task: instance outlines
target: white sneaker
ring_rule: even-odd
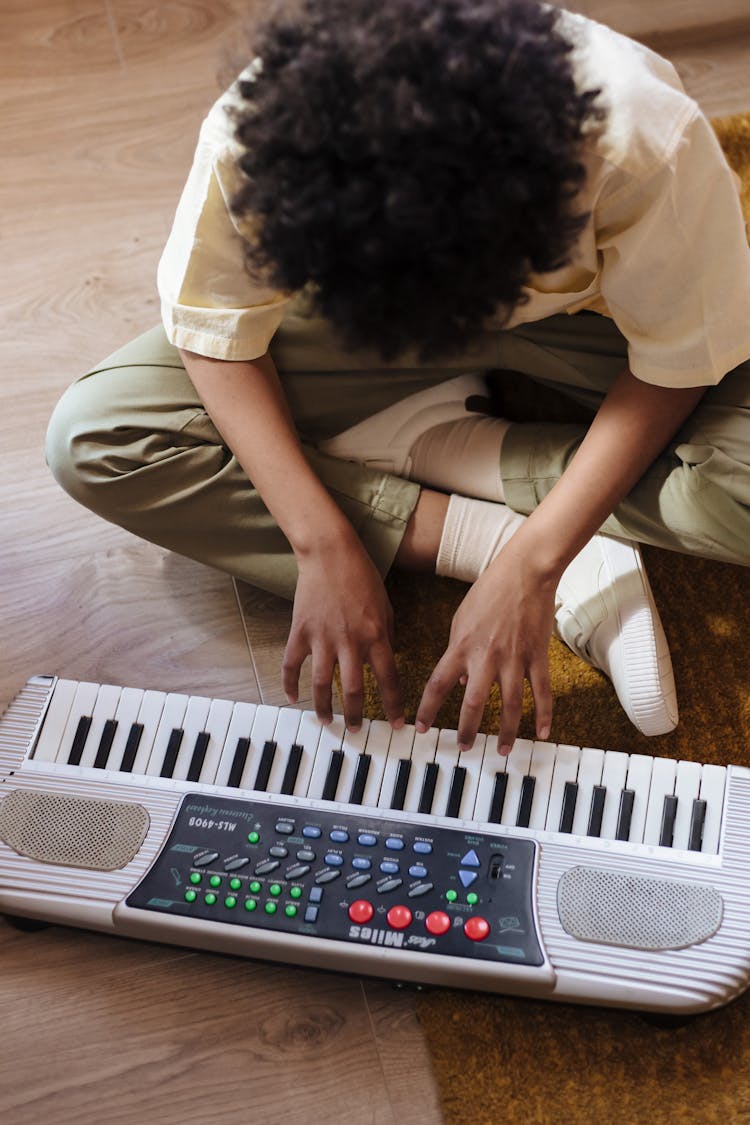
[[[627,715],[638,730],[649,736],[670,733],[678,723],[676,691],[669,649],[638,546],[630,541],[595,535],[563,573],[556,595],[556,633],[574,652],[608,676]]]
[[[427,431],[441,424],[477,415],[477,411],[467,406],[467,401],[473,398],[487,399],[487,386],[481,375],[465,374],[408,396],[337,435],[320,443],[319,450],[339,459],[352,461],[408,479],[411,469],[411,451],[419,438]]]

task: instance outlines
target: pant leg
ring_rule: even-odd
[[[652,465],[603,526],[602,531],[677,551],[750,566],[750,362],[745,362],[709,391],[661,456]],[[626,342],[610,320],[597,316],[560,316],[505,333],[500,346],[502,367],[517,370],[563,390],[579,403],[595,411],[627,358]],[[546,496],[572,458],[585,433],[585,425],[523,424],[511,426],[502,446],[501,470],[507,501],[515,509],[527,514]]]
[[[47,460],[60,485],[87,508],[142,537],[282,596],[293,597],[297,574],[294,556],[288,543],[245,474],[209,419],[175,350],[158,327],[118,350],[67,390],[52,415],[47,434]],[[355,369],[357,360],[341,351],[327,326],[300,311],[279,331],[273,351],[309,462],[349,519],[382,575],[389,569],[419,495],[419,485],[315,452],[314,442],[348,427],[400,398],[453,375],[455,368],[427,368],[408,358],[390,367],[367,371]],[[485,352],[472,357],[483,366],[492,366],[496,355]],[[479,346],[496,349],[494,334]]]

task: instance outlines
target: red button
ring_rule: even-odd
[[[409,926],[412,920],[412,914],[408,907],[401,905],[394,905],[388,912],[386,917],[389,924],[393,929],[402,930]]]
[[[488,922],[483,918],[479,916],[475,916],[468,919],[464,926],[464,934],[473,941],[481,941],[487,938],[490,932],[490,927]]]
[[[434,935],[441,935],[449,931],[452,925],[450,917],[445,912],[439,911],[434,911],[428,915],[425,921],[425,925],[428,931]]]
[[[370,902],[366,900],[357,900],[349,906],[348,913],[351,921],[358,923],[365,923],[370,921],[374,913],[374,909]]]

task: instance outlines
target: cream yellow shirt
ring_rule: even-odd
[[[565,12],[563,29],[575,45],[574,63],[580,88],[599,88],[607,119],[604,131],[591,131],[584,146],[587,175],[579,206],[591,215],[574,249],[571,263],[559,271],[534,276],[525,293],[529,299],[515,310],[510,327],[558,313],[589,309],[612,317],[628,341],[630,368],[640,379],[660,385],[680,387],[714,384],[750,355],[750,256],[736,181],[707,120],[685,92],[672,65],[643,46],[591,20]],[[214,106],[202,126],[195,157],[158,270],[163,321],[169,340],[178,347],[216,358],[247,361],[265,353],[292,296],[259,286],[246,271],[241,226],[229,212],[229,202],[240,184],[233,127],[225,109],[239,97],[234,86]]]

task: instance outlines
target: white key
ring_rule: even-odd
[[[205,697],[190,697],[188,703],[182,725],[183,735],[175,764],[171,772],[171,776],[176,779],[185,780],[192,761],[198,735],[205,730],[211,703],[210,699]]]
[[[411,756],[411,768],[404,805],[404,811],[417,812],[425,774],[426,766],[434,760],[439,733],[438,728],[433,727],[424,733],[415,733]]]
[[[545,826],[548,831],[559,832],[566,783],[573,783],[577,782],[579,764],[581,755],[581,751],[575,746],[560,744],[556,749],[554,767],[546,818]],[[576,805],[576,813],[581,796],[580,786],[576,796]]]
[[[199,783],[210,784],[214,783],[215,776],[218,768],[234,709],[234,702],[227,700],[215,699],[210,702],[209,710],[204,729],[209,738],[198,779]]]
[[[675,794],[678,800],[673,837],[673,849],[688,849],[692,816],[693,801],[699,798],[702,769],[700,763],[685,761],[680,761],[677,765],[675,788]]]
[[[131,771],[132,774],[145,775],[167,697],[166,693],[148,690],[144,694],[138,714],[137,722],[143,727]]]
[[[99,689],[92,714],[92,721],[80,760],[80,767],[93,767],[106,721],[114,718],[122,689],[113,685],[102,685]]]
[[[116,770],[120,769],[124,753],[133,724],[137,722],[138,715],[143,699],[144,693],[142,689],[123,688],[121,692],[114,717],[117,723],[117,728],[111,745],[106,768]]]
[[[446,815],[446,808],[450,792],[454,769],[460,763],[456,732],[449,729],[442,729],[439,733],[434,760],[438,767],[438,774],[432,804],[432,814],[442,816]]]
[[[369,807],[377,807],[379,795],[382,787],[391,736],[393,732],[389,723],[383,720],[374,720],[370,723],[365,751],[371,759],[361,805]]]
[[[520,738],[515,740],[514,746],[507,760],[506,769],[508,780],[503,812],[503,823],[507,825],[515,825],[518,815],[523,779],[529,772],[533,747],[533,741]]]
[[[187,695],[176,693],[169,693],[166,697],[159,724],[145,771],[148,776],[160,776],[165,756],[173,730],[181,729],[189,699]]]
[[[318,745],[322,734],[325,729],[313,711],[303,711],[297,736],[298,744],[302,746],[303,750],[294,790],[294,796],[307,796],[317,756]]]
[[[480,823],[488,822],[495,786],[496,773],[505,773],[508,759],[497,752],[498,740],[497,735],[489,735],[486,740],[474,807],[470,818]],[[504,810],[508,805],[504,802]]]
[[[56,760],[59,764],[67,763],[73,744],[80,719],[84,716],[92,716],[100,684],[84,682],[78,683],[65,727],[62,733],[62,738],[58,750]]]
[[[218,786],[228,786],[239,740],[244,739],[250,740],[253,725],[257,708],[256,703],[238,702],[234,704],[231,717],[225,739],[215,766],[214,778],[210,780],[209,767],[204,770],[205,780],[209,781]]]
[[[602,784],[602,775],[605,755],[602,749],[585,747],[581,749],[577,775],[578,791],[572,829],[572,835],[586,835],[588,831],[594,787]]]
[[[535,784],[529,823],[529,827],[535,829],[543,829],[547,821],[548,807],[555,761],[555,745],[547,742],[534,741],[529,773],[535,778]]]
[[[658,845],[660,841],[665,797],[674,795],[677,767],[677,762],[667,758],[654,758],[651,773],[650,789],[643,836],[643,842],[647,844]]]
[[[302,712],[292,707],[283,707],[279,711],[273,737],[277,747],[267,786],[267,793],[280,794],[292,746],[296,743]]]
[[[629,835],[629,842],[643,842],[653,762],[653,757],[633,753],[630,757],[626,786],[635,792]]]
[[[411,754],[416,734],[415,727],[411,724],[405,724],[401,729],[393,731],[389,743],[382,781],[378,797],[378,807],[388,809],[392,808],[392,800],[400,763],[405,760],[411,761]]]
[[[278,714],[278,708],[270,705],[261,704],[257,705],[250,738],[250,744],[240,782],[239,789],[251,791],[254,787],[263,750],[267,741],[273,741]]]
[[[628,756],[625,752],[607,751],[605,755],[601,783],[606,791],[600,838],[614,840],[616,835],[621,792],[625,787],[628,765]]]
[[[308,787],[307,796],[311,799],[321,799],[323,792],[333,752],[340,749],[346,732],[343,716],[334,714],[333,720],[330,724],[322,726],[310,783]]]
[[[360,756],[363,752],[367,741],[367,736],[369,729],[369,720],[363,719],[361,729],[356,732],[346,731],[341,746],[344,756],[337,786],[335,799],[338,801],[349,802],[352,788],[358,767]]]
[[[726,778],[726,767],[708,764],[703,766],[700,793],[700,798],[706,801],[707,805],[703,831],[703,839],[701,851],[707,854],[718,854]]]
[[[458,815],[462,819],[471,820],[473,817],[482,770],[487,738],[484,734],[478,734],[471,749],[460,754],[458,765],[464,768],[466,772]],[[499,758],[495,750],[494,755]]]
[[[33,754],[34,761],[54,762],[57,757],[78,685],[78,681],[59,679],[55,685],[36,744]]]

